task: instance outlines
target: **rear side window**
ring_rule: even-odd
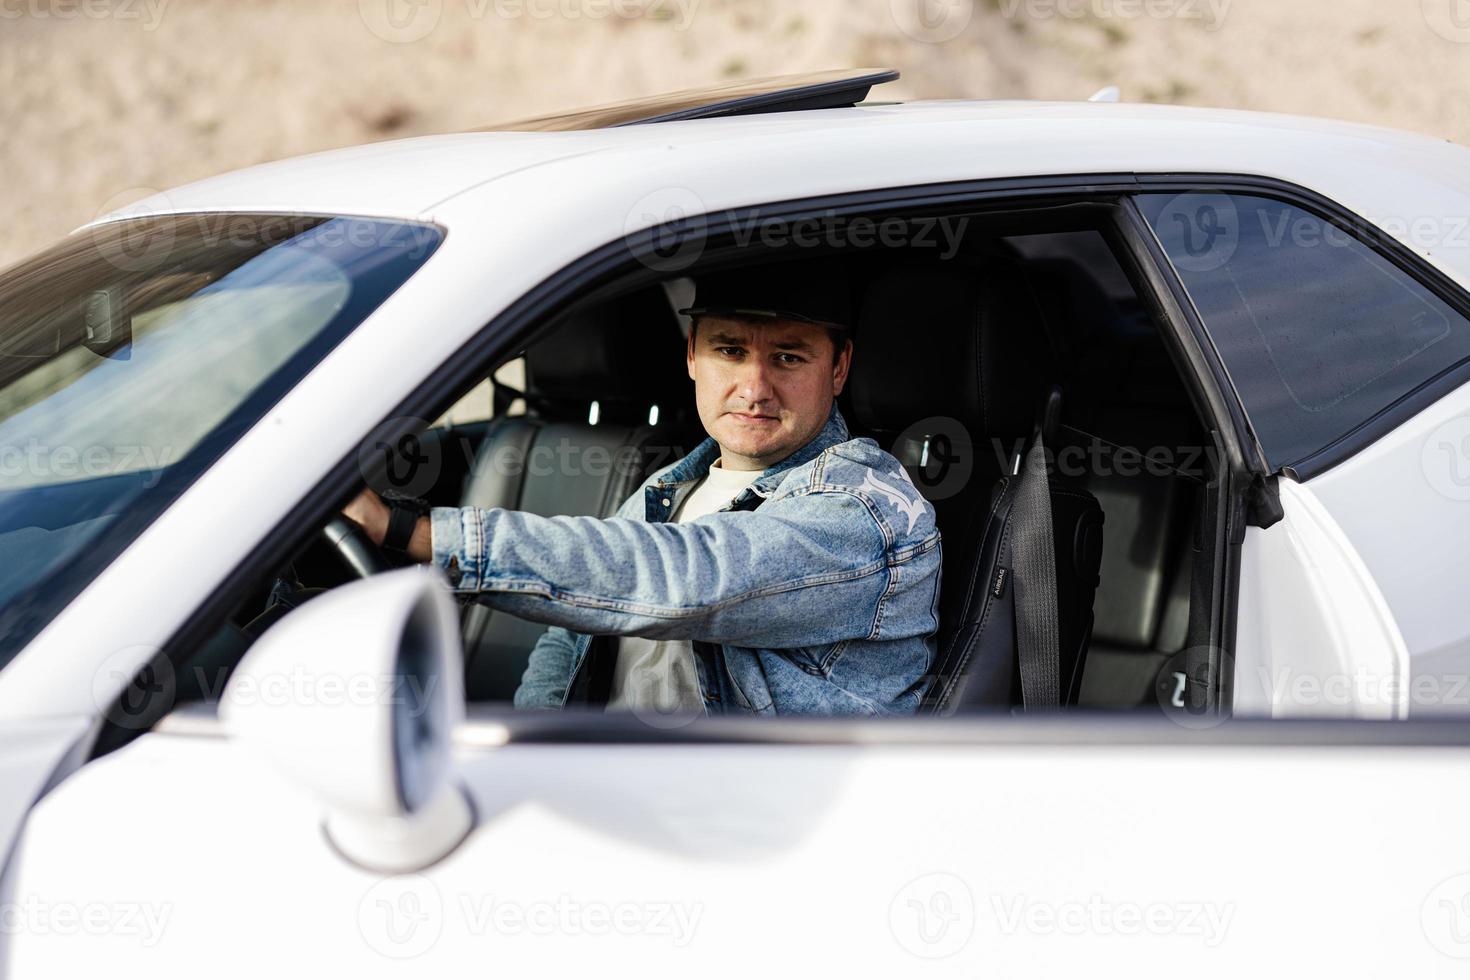
[[[1180,275],[1224,361],[1272,466],[1292,465],[1314,455],[1431,379],[1470,357],[1470,323],[1430,291],[1340,227],[1288,203],[1257,196],[1194,192],[1139,196],[1140,206]]]

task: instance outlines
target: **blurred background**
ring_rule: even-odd
[[[254,163],[350,144],[472,128],[506,120],[743,78],[852,66],[897,67],[904,77],[874,96],[883,99],[975,98],[1084,99],[1104,85],[1120,85],[1125,100],[1270,110],[1376,123],[1470,143],[1470,0],[0,0],[0,212],[5,222],[0,265],[8,265],[101,213],[174,185]]]

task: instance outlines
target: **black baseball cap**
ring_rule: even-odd
[[[853,324],[850,280],[843,265],[835,259],[824,258],[750,266],[710,273],[697,278],[694,304],[678,312],[691,316],[716,315],[785,319],[850,330]]]

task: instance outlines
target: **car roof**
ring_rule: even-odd
[[[1401,164],[1413,170],[1416,158],[1433,157],[1446,141],[1380,127],[1276,114],[1173,106],[1071,102],[932,101],[682,121],[571,132],[493,132],[438,135],[354,146],[271,162],[212,177],[155,195],[98,221],[128,215],[204,210],[276,210],[415,218],[431,211],[436,203],[518,171],[609,150],[654,146],[685,149],[693,154],[719,152],[722,144],[737,141],[775,150],[822,130],[834,156],[842,154],[842,143],[867,134],[914,144],[933,142],[934,130],[971,125],[993,133],[997,142],[1023,138],[1031,143],[1033,160],[1014,166],[1010,175],[1121,172],[1098,157],[1096,166],[1077,156],[1101,148],[1108,135],[1096,126],[1116,125],[1118,144],[1147,132],[1171,145],[1167,170],[1218,172],[1221,144],[1256,144],[1296,136],[1310,136],[1316,148],[1299,159],[1296,176],[1309,185],[1314,174],[1357,157],[1403,153]],[[1133,171],[1157,171],[1147,158],[1136,156]],[[901,173],[894,173],[894,185],[906,183]]]
[[[278,211],[436,220],[447,225],[496,213],[527,214],[524,195],[557,187],[556,202],[538,201],[544,213],[552,203],[596,202],[603,198],[625,202],[671,187],[710,210],[878,188],[1021,176],[1140,173],[1217,173],[1265,176],[1312,188],[1372,221],[1470,214],[1470,151],[1442,139],[1365,125],[1267,113],[1128,103],[1004,101],[926,101],[687,120],[567,132],[487,132],[431,136],[346,148],[255,166],[170,190],[100,219],[104,221],[144,214],[208,211]],[[1470,283],[1470,258],[1456,258],[1452,275]],[[1433,248],[1406,242],[1425,255]]]

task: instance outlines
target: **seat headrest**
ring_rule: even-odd
[[[1060,349],[1068,351],[1085,350],[1094,337],[1107,334],[1123,316],[1117,304],[1082,264],[1072,258],[1035,258],[1027,261],[1027,271],[1037,291],[1038,301],[1052,328]]]
[[[958,419],[976,437],[1012,439],[1030,435],[1047,385],[1058,380],[1045,322],[1017,263],[997,260],[979,269],[927,267],[896,269],[882,274],[869,285],[860,307],[850,395],[853,410],[862,425],[879,432],[894,432],[931,415]]]
[[[582,408],[595,399],[606,409],[628,408],[632,414],[647,413],[649,406],[679,404],[691,398],[682,335],[672,308],[661,288],[651,288],[571,313],[552,327],[549,333],[525,351],[526,396],[533,404],[543,407],[564,403]]]

